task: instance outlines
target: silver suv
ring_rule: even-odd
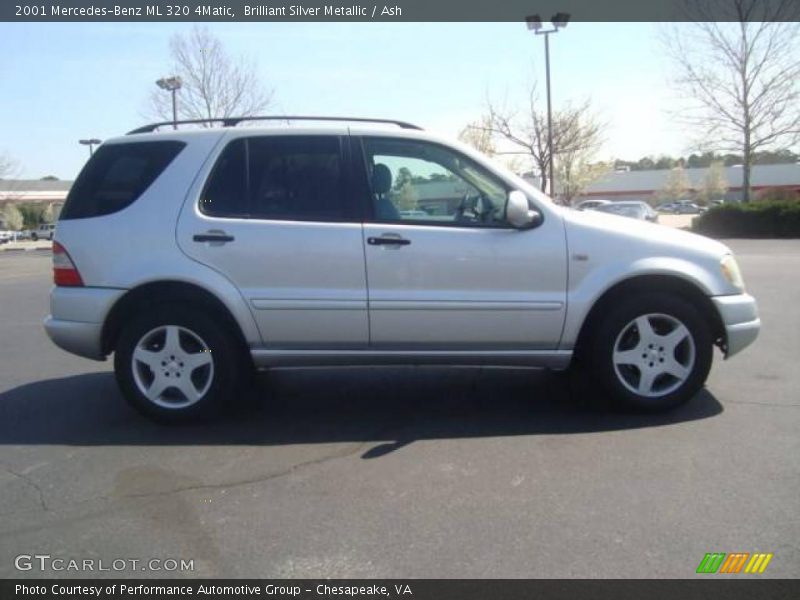
[[[703,386],[710,368],[714,344],[730,357],[755,340],[760,326],[755,300],[746,293],[736,261],[727,247],[704,237],[611,215],[562,209],[524,181],[466,146],[437,138],[403,122],[315,118],[317,126],[236,127],[242,119],[226,119],[223,127],[156,132],[162,122],[103,143],[77,178],[61,214],[53,246],[54,287],[46,330],[58,347],[100,361],[112,354],[119,387],[133,406],[154,418],[181,420],[209,414],[240,397],[253,369],[291,366],[402,364],[520,365],[562,370],[569,367],[591,392],[637,410],[664,410],[688,400]]]

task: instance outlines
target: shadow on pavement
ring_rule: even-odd
[[[184,426],[160,426],[139,416],[124,403],[111,373],[92,373],[26,384],[0,394],[0,445],[49,444],[86,446],[109,445],[270,445],[328,443],[361,441],[378,443],[361,457],[376,458],[418,440],[434,439],[586,433],[663,426],[707,418],[722,413],[722,405],[705,389],[686,405],[669,413],[653,415],[609,414],[592,411],[571,399],[564,377],[543,371],[519,369],[465,369],[418,367],[395,368],[314,369],[277,371],[261,378],[259,406],[216,422]]]

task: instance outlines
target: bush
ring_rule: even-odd
[[[712,208],[693,221],[693,230],[702,234],[717,237],[777,238],[800,238],[800,201],[770,201],[764,200],[756,202],[728,204]]]

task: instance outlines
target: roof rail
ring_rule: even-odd
[[[293,121],[297,120],[310,121],[360,122],[393,124],[405,129],[421,130],[422,128],[413,124],[397,120],[388,119],[353,117],[299,116],[282,116],[254,116],[196,119],[158,122],[143,126],[128,132],[127,135],[153,132],[160,127],[187,124],[222,123],[222,127],[234,127],[242,122],[249,121]]]

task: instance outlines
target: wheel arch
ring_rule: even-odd
[[[159,280],[141,284],[129,290],[115,302],[104,322],[101,337],[101,349],[106,356],[114,350],[125,322],[143,310],[166,304],[188,304],[205,309],[219,316],[232,332],[240,346],[249,354],[249,345],[241,326],[228,306],[216,295],[205,288],[194,283],[170,280]]]
[[[602,319],[603,314],[617,301],[634,294],[660,292],[680,297],[686,300],[698,309],[703,319],[710,324],[712,338],[715,344],[724,349],[725,339],[725,329],[721,318],[710,297],[696,284],[681,276],[666,274],[642,274],[627,278],[614,284],[606,290],[595,300],[584,319],[575,342],[575,354],[579,357],[598,322]]]

